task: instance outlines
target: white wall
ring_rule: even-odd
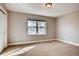
[[[58,18],[57,21],[57,38],[60,39],[70,42],[74,43],[78,43],[79,45],[79,11],[76,11],[76,12],[63,16]]]
[[[56,20],[54,18],[50,18],[46,17],[33,15],[21,13],[13,12],[9,12],[9,22],[8,20],[9,24],[9,44],[14,43],[19,43],[31,41],[35,41],[49,39],[55,39],[56,37],[55,30],[56,30],[55,26],[56,28]],[[46,35],[42,36],[44,35],[36,36],[28,36],[27,33],[27,19],[28,19],[30,18],[34,19],[32,18],[41,19],[45,19],[47,23],[47,35]]]

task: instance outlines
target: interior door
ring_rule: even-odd
[[[4,21],[5,15],[0,9],[0,52],[4,49],[5,45],[5,41],[4,28]]]

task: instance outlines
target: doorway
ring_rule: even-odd
[[[0,52],[4,49],[5,45],[5,36],[4,33],[5,35],[4,31],[5,33],[4,25],[5,21],[4,23],[5,17],[5,16],[4,12],[0,9]]]

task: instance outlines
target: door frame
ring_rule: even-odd
[[[4,15],[5,19],[4,17],[4,42],[5,40],[4,44],[5,42],[5,47],[4,48],[8,47],[7,34],[8,36],[7,32],[8,34],[7,29],[7,24],[8,26],[7,21],[7,14],[8,16],[7,11],[5,8],[5,6],[0,4],[0,10]]]

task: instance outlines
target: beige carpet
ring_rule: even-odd
[[[67,44],[62,42],[56,41],[52,42],[50,42],[37,44],[37,46],[29,51],[19,55],[20,56],[79,56],[79,47]]]
[[[13,50],[18,48],[22,48],[30,46],[32,46],[36,45],[37,46],[32,49],[22,54],[18,55],[19,56],[79,56],[79,47],[75,46],[65,43],[57,41],[51,41],[53,42],[48,42],[38,43],[25,45],[11,46],[5,49],[4,50],[1,54],[7,53]]]

